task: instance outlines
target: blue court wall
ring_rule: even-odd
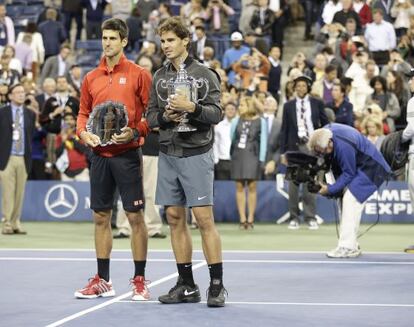
[[[22,217],[24,221],[91,221],[89,182],[83,182],[28,181],[26,185],[25,196]],[[391,182],[380,189],[379,196],[375,194],[367,201],[363,215],[363,222],[374,222],[379,214],[381,222],[387,222],[410,223],[414,222],[414,218],[407,184],[402,182]],[[288,207],[286,189],[286,184],[278,189],[274,181],[258,181],[257,186],[257,207],[255,215],[257,222],[275,222],[279,219],[288,216]],[[214,195],[215,203],[214,210],[215,220],[219,222],[238,222],[238,216],[235,198],[235,183],[231,181],[216,181],[214,187]],[[327,223],[333,223],[337,214],[335,201],[318,195],[317,204],[317,214]]]

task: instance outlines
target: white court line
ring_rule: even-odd
[[[414,265],[414,261],[366,261],[358,261],[346,259],[338,260],[339,259],[333,260],[329,259],[325,260],[260,260],[241,260],[237,259],[235,260],[223,260],[224,263],[251,263],[258,264],[256,263],[271,264],[337,264],[344,265],[348,264],[353,265]],[[43,257],[0,257],[0,261],[44,261],[77,262],[85,262],[96,261],[96,258],[85,258]],[[176,262],[175,259],[148,259],[149,262]],[[111,258],[111,261],[120,262],[130,262],[133,258]],[[205,260],[193,260],[193,262],[202,262]]]
[[[296,306],[347,306],[352,307],[350,306],[365,307],[414,307],[414,304],[395,304],[373,303],[329,303],[319,302],[321,303],[315,302],[316,303],[308,302],[258,302],[236,301],[226,301],[226,305],[273,305]],[[136,301],[128,300],[122,300],[117,303],[136,303]],[[144,303],[159,303],[159,301],[147,301]],[[203,304],[207,303],[206,301],[202,301],[199,303]]]
[[[132,295],[132,291],[130,291],[112,299],[104,302],[100,304],[84,310],[64,318],[60,320],[50,324],[44,327],[55,327],[63,325],[63,324],[87,314],[108,306],[112,304],[120,301]],[[169,275],[151,283],[148,287],[149,288],[153,287],[165,282],[178,276],[178,273],[174,273]],[[197,269],[207,264],[206,261],[197,264],[193,266],[193,270]],[[79,301],[84,301],[83,299]]]
[[[64,261],[73,262],[87,262],[91,261],[95,262],[97,258],[63,258],[55,257],[57,258],[51,257],[0,257],[0,261],[59,261],[66,262]],[[148,259],[145,261],[150,262],[176,262],[176,260],[174,259]],[[116,262],[130,262],[134,259],[130,258],[112,258],[109,260]],[[199,260],[192,260],[192,262],[200,262],[205,261],[201,259]]]
[[[222,250],[223,253],[247,253],[270,254],[325,254],[327,251],[295,251],[261,250]],[[95,249],[84,249],[74,248],[70,249],[66,248],[59,249],[41,248],[0,248],[0,252],[5,251],[17,251],[27,252],[31,251],[46,252],[95,252]],[[404,253],[402,249],[401,251],[386,251],[382,252],[370,251],[364,251],[363,254],[390,254],[411,255]],[[173,253],[173,251],[166,249],[156,250],[148,250],[148,253]],[[112,252],[118,252],[122,253],[132,251],[129,249],[113,249]],[[193,253],[203,253],[203,250],[193,250]]]

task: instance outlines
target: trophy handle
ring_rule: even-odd
[[[197,104],[200,100],[201,101],[205,100],[209,92],[209,84],[208,80],[204,78],[200,78],[200,79],[195,80],[195,85],[197,88],[201,88],[205,83],[206,88],[206,92],[205,92],[204,96],[198,99],[197,100]]]
[[[160,79],[156,84],[156,93],[159,99],[160,99],[165,102],[169,101],[168,100],[168,95],[165,99],[160,96],[159,87],[159,86],[163,89],[167,89],[167,80],[163,79]]]

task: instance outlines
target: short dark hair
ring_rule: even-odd
[[[383,17],[384,16],[384,12],[382,8],[377,7],[372,10],[372,14],[380,13]]]
[[[121,40],[123,40],[128,38],[128,34],[129,32],[127,24],[122,20],[117,18],[111,18],[104,21],[101,26],[101,30],[109,30],[118,31],[120,36]]]
[[[338,71],[338,67],[332,64],[330,64],[326,66],[325,70],[325,74],[328,74],[333,71]]]
[[[344,84],[340,83],[336,83],[332,86],[338,86],[340,89],[341,93],[345,95],[346,93],[346,86]]]
[[[382,86],[384,93],[388,92],[387,91],[387,83],[386,79],[382,76],[378,75],[380,76],[374,76],[370,81],[370,85],[373,90],[376,83],[377,82],[379,82]]]
[[[10,95],[13,91],[14,89],[18,87],[23,87],[24,89],[24,87],[21,83],[17,83],[11,86],[9,86],[8,94]]]
[[[160,37],[164,32],[171,31],[177,35],[180,39],[189,38],[190,40],[190,32],[189,30],[179,16],[175,16],[167,19],[160,25],[157,32]]]

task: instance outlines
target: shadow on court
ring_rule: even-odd
[[[111,263],[111,277],[117,294],[114,298],[79,300],[73,298],[73,292],[87,284],[87,278],[96,272],[95,251],[11,250],[0,250],[1,271],[0,276],[2,283],[0,298],[1,325],[8,326],[169,326],[334,326],[412,326],[414,318],[414,285],[410,283],[414,268],[414,256],[401,253],[367,253],[356,259],[334,260],[325,258],[324,253],[278,252],[224,252],[225,285],[229,294],[226,308],[207,308],[205,292],[209,281],[207,267],[199,250],[194,256],[194,274],[202,295],[202,304],[161,305],[156,301],[157,297],[170,289],[176,282],[176,268],[172,251],[150,251],[147,266],[147,278],[151,280],[150,288],[152,301],[145,303],[130,301],[129,279],[134,271],[129,251],[114,251]]]

